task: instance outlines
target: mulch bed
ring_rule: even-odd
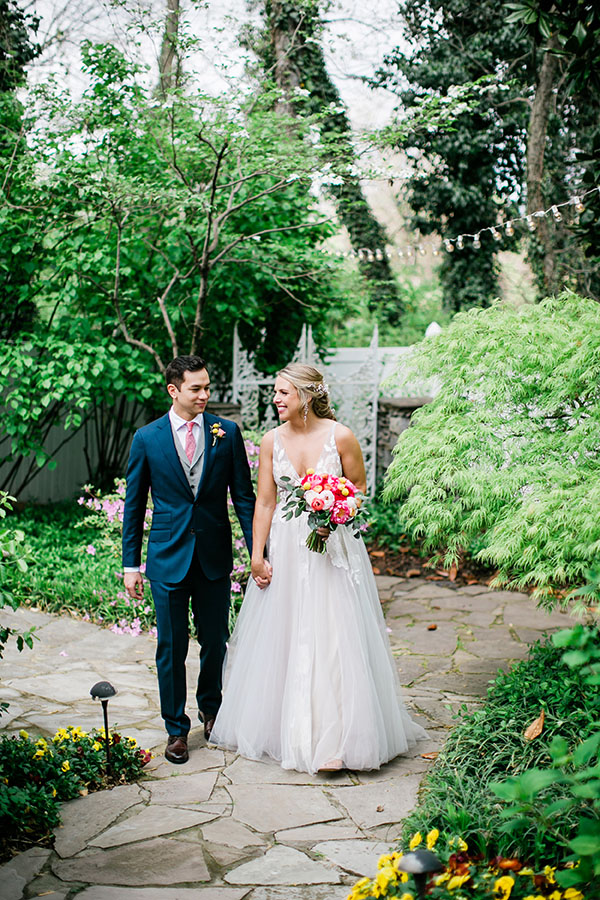
[[[447,581],[456,585],[487,584],[493,579],[495,572],[470,559],[461,560],[458,566],[453,566],[448,570],[438,567],[432,567],[429,563],[431,557],[419,552],[419,548],[411,544],[402,545],[397,551],[393,551],[377,542],[368,544],[368,550],[374,574],[379,575],[386,575],[405,578],[423,578],[429,581]]]

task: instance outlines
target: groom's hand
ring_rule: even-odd
[[[124,585],[127,592],[132,599],[142,599],[144,591],[143,575],[139,572],[128,572],[124,574]]]

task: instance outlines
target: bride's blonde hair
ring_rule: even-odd
[[[331,419],[335,421],[336,417],[330,404],[329,390],[323,379],[323,375],[314,367],[306,364],[296,363],[291,363],[277,373],[281,377],[291,383],[297,391],[306,411],[310,399],[313,412],[317,417]]]

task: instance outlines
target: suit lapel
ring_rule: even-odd
[[[188,493],[192,496],[192,492],[180,462],[174,443],[174,438],[168,413],[158,420],[157,427],[158,433],[157,440],[157,444],[180,483],[187,489]]]
[[[211,425],[218,420],[213,416],[204,412],[203,421],[205,444],[202,473],[200,479],[196,497],[200,494],[211,465],[214,453],[213,440],[213,436],[210,430]]]

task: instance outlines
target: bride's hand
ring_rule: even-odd
[[[261,558],[260,560],[252,561],[251,572],[252,578],[260,589],[263,589],[269,585],[272,577],[272,567],[267,559]]]
[[[325,526],[316,529],[317,534],[325,540],[328,538],[331,532],[329,527]]]

